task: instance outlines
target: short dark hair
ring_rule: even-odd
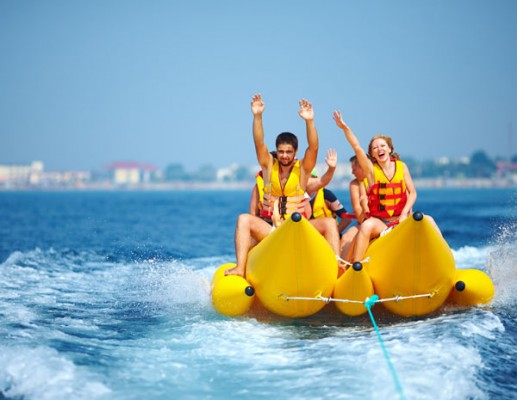
[[[278,148],[279,145],[284,144],[291,144],[295,151],[296,150],[298,149],[298,140],[297,136],[292,133],[288,132],[282,132],[277,136],[276,141],[276,147]]]

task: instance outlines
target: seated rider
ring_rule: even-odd
[[[325,188],[330,182],[334,174],[337,164],[337,153],[334,149],[329,149],[325,160],[328,167],[326,172],[320,177],[318,177],[316,171],[312,172],[307,184],[307,193],[311,196],[310,203],[312,210],[311,218],[333,217],[336,221],[339,216],[338,232],[342,232],[350,224],[352,220],[335,194],[330,190]],[[256,175],[256,185],[254,185],[250,202],[250,214],[259,216],[262,209],[263,197],[263,190],[259,189],[264,187],[262,171],[259,171]],[[271,152],[274,158],[277,152]]]
[[[352,257],[353,262],[362,261],[370,240],[379,236],[391,226],[400,222],[408,217],[416,200],[417,194],[408,168],[399,158],[394,149],[391,138],[380,135],[375,136],[370,142],[368,148],[368,156],[362,148],[357,138],[343,120],[339,111],[334,111],[334,119],[338,127],[342,129],[348,142],[351,146],[366,177],[364,181],[367,187],[368,195],[368,205],[370,217],[361,224],[355,240],[355,245]]]
[[[312,218],[330,217],[334,218],[337,222],[339,217],[338,228],[338,232],[341,234],[350,224],[352,220],[347,212],[335,194],[330,190],[326,188],[321,188],[312,196],[310,202],[312,209]]]
[[[327,153],[326,161],[328,168],[324,175],[319,179],[315,170],[313,171],[309,180],[307,187],[307,192],[311,197],[310,203],[312,208],[312,218],[333,217],[337,222],[339,216],[338,231],[340,234],[345,230],[352,220],[347,212],[335,194],[330,190],[325,187],[332,179],[337,163],[337,151],[330,149]]]
[[[350,201],[353,209],[357,224],[350,227],[342,236],[340,241],[341,253],[341,257],[350,263],[354,248],[356,234],[359,230],[360,225],[369,215],[368,199],[364,179],[365,181],[366,176],[358,162],[355,155],[350,158],[352,175],[353,174],[355,178],[349,182]]]
[[[225,275],[236,275],[245,276],[248,252],[254,241],[261,242],[272,230],[272,226],[265,220],[272,220],[275,227],[291,214],[297,212],[308,218],[310,217],[309,200],[306,191],[308,179],[316,163],[318,148],[318,136],[314,121],[314,112],[310,103],[304,99],[300,101],[300,117],[305,120],[308,146],[302,159],[296,159],[298,148],[298,140],[295,134],[285,132],[278,135],[276,141],[277,159],[270,154],[264,141],[264,132],[262,122],[262,115],[265,107],[261,95],[257,94],[253,98],[251,105],[253,116],[253,135],[257,159],[261,168],[264,181],[264,194],[262,208],[260,217],[248,213],[242,214],[238,217],[235,233],[235,249],[237,261],[236,266],[225,271]],[[323,235],[337,256],[339,250],[339,237],[335,221],[329,217],[310,221],[317,230]]]

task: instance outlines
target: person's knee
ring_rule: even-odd
[[[318,219],[313,219],[309,220],[309,221],[318,232],[323,235],[327,234],[330,230],[331,228],[331,224],[330,226],[329,221],[332,222],[333,220],[329,218],[316,218]],[[337,224],[336,226],[336,231],[337,229]]]
[[[250,226],[250,219],[251,215],[249,214],[240,214],[237,220],[237,228],[243,229]]]
[[[330,230],[330,229],[334,230],[335,227],[337,230],[337,224],[335,220],[335,219],[327,217],[322,219],[322,224],[324,228]]]
[[[374,224],[369,219],[361,224],[359,231],[359,234],[366,235],[370,235],[374,227]]]

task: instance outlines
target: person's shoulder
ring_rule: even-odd
[[[351,180],[349,184],[349,186],[350,188],[355,187],[359,187],[360,184],[357,178],[356,178],[352,180]]]
[[[404,170],[409,170],[409,169],[406,163],[403,161],[399,159],[395,161],[397,162],[396,163],[401,166]]]

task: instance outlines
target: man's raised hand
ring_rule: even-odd
[[[314,118],[314,112],[312,106],[312,104],[305,99],[301,99],[299,103],[300,107],[299,115],[306,121],[313,120]]]
[[[265,108],[265,104],[263,103],[262,98],[260,94],[255,94],[253,97],[251,104],[252,113],[255,115],[259,115],[262,114]]]

